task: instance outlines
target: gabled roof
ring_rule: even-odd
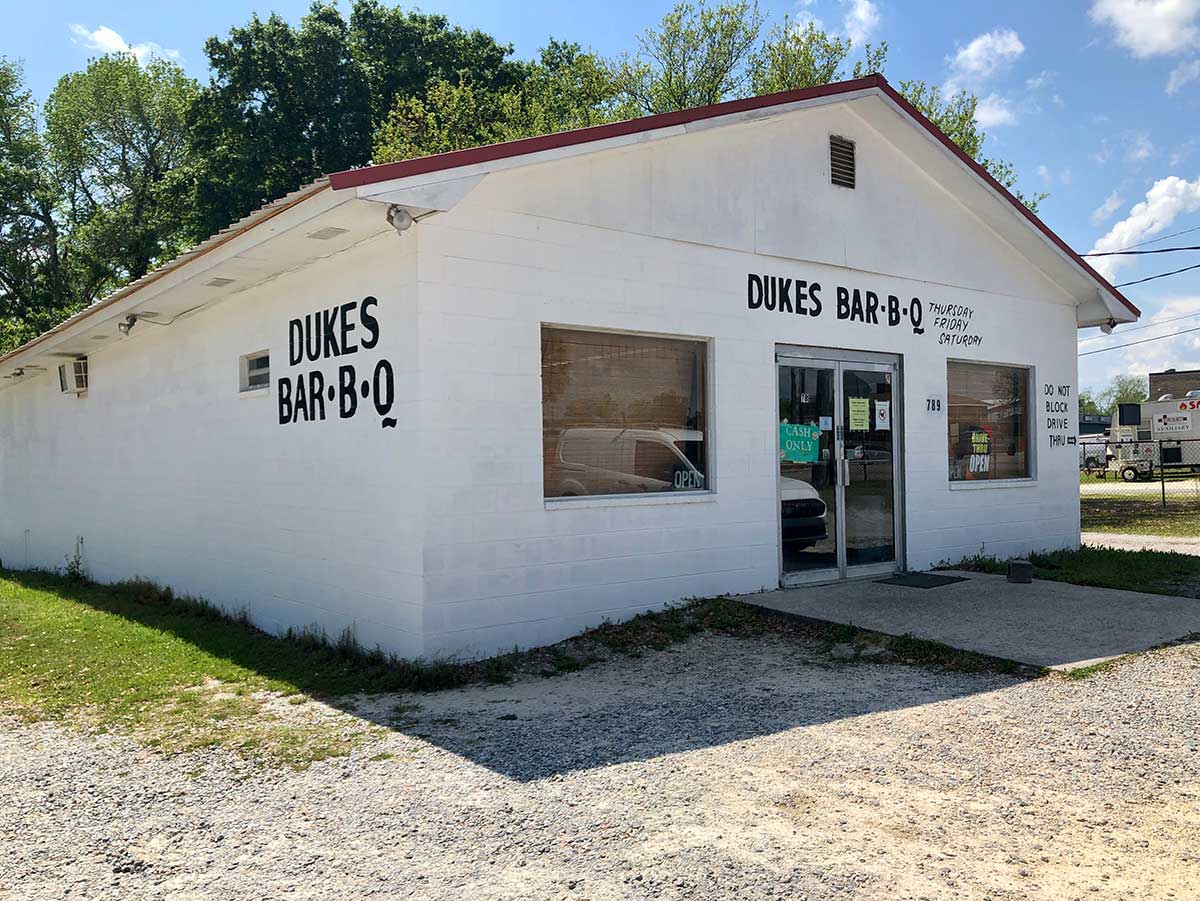
[[[1100,291],[1115,300],[1137,318],[1141,312],[1037,216],[888,83],[882,75],[872,74],[861,78],[799,90],[780,92],[614,123],[439,154],[334,173],[328,177],[334,190],[358,188],[438,172],[450,172],[489,163],[622,138],[738,114],[769,110],[820,99],[867,92],[878,93],[930,135],[972,172],[993,192],[1008,202],[1015,214],[1024,219],[1077,268],[1093,280]]]
[[[95,302],[24,345],[0,357],[0,364],[23,362],[55,343],[91,326],[96,316],[107,310],[110,317],[139,302],[144,290],[154,285],[151,295],[167,284],[174,273],[183,279],[208,264],[196,262],[233,241],[257,241],[256,227],[314,203],[323,208],[316,198],[353,190],[362,198],[379,201],[388,199],[384,184],[419,183],[432,173],[430,182],[409,195],[434,197],[441,202],[457,198],[489,170],[534,163],[565,152],[587,153],[618,145],[678,134],[694,129],[785,113],[808,105],[876,96],[917,126],[978,179],[980,185],[1004,203],[1022,223],[1030,227],[1057,256],[1072,268],[1085,285],[1090,278],[1108,309],[1136,319],[1141,312],[982,167],[908,102],[879,74],[862,78],[799,90],[770,94],[609,124],[334,173],[266,205],[132,283]],[[342,196],[323,205],[331,207],[350,199]]]

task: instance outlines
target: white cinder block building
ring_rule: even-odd
[[[979,552],[1003,555],[1078,545],[1075,333],[1080,326],[1134,321],[1137,310],[877,76],[840,84],[336,174],[276,202],[0,360],[0,559],[9,567],[56,567],[77,554],[93,579],[148,578],[248,614],[268,631],[315,625],[406,656],[477,655],[555,641],[589,626],[682,599],[918,569]]]

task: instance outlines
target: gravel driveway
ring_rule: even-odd
[[[666,651],[611,661],[571,675],[406,699],[422,705],[381,742],[302,772],[263,770],[219,752],[164,759],[113,736],[79,736],[52,725],[0,724],[0,896],[20,898],[589,898],[1194,898],[1200,890],[1200,646],[1160,650],[1081,681],[953,674],[877,661],[834,661],[824,648],[772,637],[752,640],[706,635]],[[355,715],[380,715],[398,699],[363,704]],[[297,715],[334,716],[310,702]]]
[[[1145,550],[1162,551],[1196,555],[1200,555],[1200,537],[1175,537],[1152,535],[1096,532],[1083,532],[1081,538],[1084,544],[1127,550]]]

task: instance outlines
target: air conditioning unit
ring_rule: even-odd
[[[82,357],[59,365],[60,390],[64,393],[84,394],[88,389],[88,362],[86,357]]]

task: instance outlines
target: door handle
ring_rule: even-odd
[[[850,464],[849,460],[842,460],[840,463],[843,486],[848,486],[850,483]]]

